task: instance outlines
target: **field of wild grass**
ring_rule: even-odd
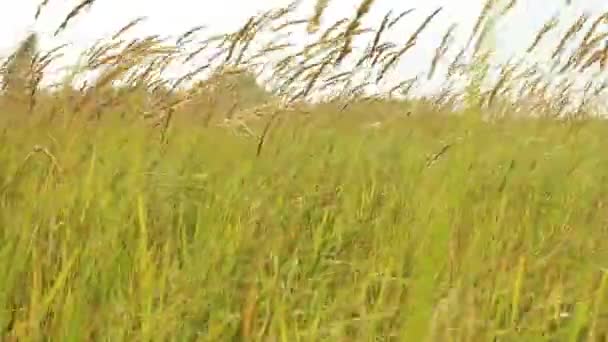
[[[99,126],[69,130],[38,127],[0,134],[0,223],[2,236],[0,246],[0,323],[6,333],[33,341],[45,337],[60,341],[107,340],[206,340],[325,341],[418,340],[497,340],[604,341],[608,333],[608,211],[608,157],[604,151],[608,140],[607,123],[591,121],[573,125],[539,121],[509,120],[496,124],[460,119],[410,117],[373,130],[336,125],[309,126],[285,124],[275,129],[258,158],[253,144],[222,129],[178,127],[170,145],[149,144],[149,131],[135,127]]]
[[[297,21],[289,17],[297,4],[253,17],[236,32],[201,40],[193,28],[169,44],[155,36],[123,41],[122,35],[142,20],[137,19],[83,53],[83,63],[57,84],[43,85],[47,69],[62,50],[37,51],[37,34],[30,35],[3,64],[0,121],[0,340],[12,341],[608,341],[608,122],[600,118],[605,84],[598,75],[579,89],[567,78],[544,78],[539,65],[509,64],[499,66],[499,77],[491,81],[488,54],[481,50],[496,1],[488,1],[471,35],[473,59],[466,61],[463,48],[449,65],[443,92],[423,97],[409,96],[412,86],[444,69],[455,25],[448,29],[425,77],[395,81],[384,76],[413,48],[426,27],[441,15],[441,8],[429,14],[401,46],[382,37],[411,12],[388,13],[375,29],[364,28],[360,20],[373,8],[373,1],[363,0],[356,13],[342,21],[322,26],[322,14],[329,1],[319,0],[310,19]],[[597,30],[607,14],[575,18],[553,51],[554,75],[606,66],[608,47],[596,47],[606,35]],[[261,87],[255,61],[288,46],[277,41],[256,45],[258,32],[275,33],[303,24],[319,39],[277,61],[271,78]],[[175,80],[162,76],[170,63],[186,63],[214,43],[215,53],[202,59],[203,65]],[[549,21],[530,43],[532,51],[557,24]],[[84,0],[64,20],[58,32],[83,10],[96,1]],[[360,56],[354,47],[366,33],[371,40]],[[579,33],[584,37],[572,51],[565,48]],[[451,86],[450,76],[466,81],[464,89]],[[389,90],[374,94],[365,87],[381,84]],[[191,83],[204,70],[212,70],[208,78]],[[99,77],[76,84],[91,71]],[[517,2],[511,1],[498,13],[507,13]],[[42,1],[40,12],[53,1]]]

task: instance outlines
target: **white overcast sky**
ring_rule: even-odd
[[[197,25],[206,25],[214,31],[223,32],[237,28],[250,16],[260,11],[284,5],[291,1],[281,0],[98,0],[85,15],[79,16],[66,32],[56,38],[52,38],[52,33],[68,12],[79,0],[51,0],[38,21],[34,23],[34,16],[39,0],[7,0],[13,2],[0,13],[0,56],[9,53],[29,30],[35,30],[41,34],[43,48],[50,48],[65,42],[72,42],[76,49],[92,45],[94,40],[107,36],[136,17],[145,16],[149,19],[135,31],[140,35],[155,34],[168,35],[177,34]],[[445,7],[429,30],[425,31],[416,48],[416,52],[409,55],[403,67],[418,72],[425,70],[436,46],[449,24],[455,22],[460,24],[459,32],[461,36],[467,36],[483,4],[483,0],[427,0],[423,1],[377,0],[366,22],[377,23],[388,10],[392,9],[397,13],[412,7],[416,7],[416,12],[405,20],[398,30],[403,30],[403,41],[431,11],[440,6]],[[500,53],[506,56],[514,52],[524,50],[533,38],[536,31],[551,17],[559,12],[563,21],[563,26],[567,26],[585,10],[597,14],[608,10],[608,0],[572,0],[571,6],[565,6],[565,0],[519,0],[517,6],[498,29],[498,39],[496,46]],[[332,0],[330,8],[322,20],[329,21],[352,15],[361,0]],[[302,10],[310,13],[315,0],[303,0]],[[393,38],[399,39],[400,31],[394,31]]]

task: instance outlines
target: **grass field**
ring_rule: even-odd
[[[192,53],[177,42],[178,53],[151,37],[91,49],[85,69],[102,71],[98,79],[79,88],[70,83],[75,75],[53,91],[39,84],[53,54],[35,53],[35,36],[30,36],[1,69],[4,88],[0,98],[0,293],[0,340],[6,341],[608,341],[608,122],[595,117],[606,84],[589,84],[579,105],[570,83],[545,81],[521,65],[505,65],[495,85],[482,86],[489,67],[479,55],[460,73],[470,79],[468,87],[425,98],[392,99],[358,92],[360,85],[350,83],[356,70],[369,71],[378,84],[439,11],[428,16],[404,47],[382,41],[382,32],[403,18],[388,13],[355,71],[345,72],[337,66],[352,53],[353,39],[373,1],[364,0],[353,18],[326,29],[318,42],[279,63],[273,94],[257,87],[252,77],[229,80],[235,69],[222,69],[225,65],[252,67],[241,60],[255,32],[293,8],[255,18],[218,44],[225,58],[212,78],[184,89],[161,78],[166,63]],[[557,66],[568,69],[605,63],[608,48],[593,50],[605,35],[594,31],[605,15],[600,14],[572,57],[560,60],[565,43],[556,49]],[[336,89],[321,105],[304,101],[328,84]],[[321,0],[307,24],[314,31],[328,2]],[[578,18],[561,41],[571,39],[590,18]],[[95,1],[86,0],[66,17],[65,23]],[[433,70],[448,48],[442,43],[431,66]],[[115,41],[137,21],[118,31]],[[542,39],[542,29],[531,49]]]
[[[374,130],[332,125],[310,128],[287,124],[276,128],[257,158],[254,144],[219,129],[178,128],[169,146],[150,144],[146,129],[111,125],[73,130],[35,128],[2,133],[0,145],[0,224],[2,228],[0,298],[0,324],[13,335],[35,340],[47,336],[60,341],[105,340],[330,340],[420,340],[428,336],[436,340],[549,340],[554,341],[605,340],[608,329],[607,219],[608,158],[605,152],[608,128],[604,122],[570,124],[507,120],[499,124],[411,117]],[[57,160],[57,168],[44,152],[27,153],[38,143]]]

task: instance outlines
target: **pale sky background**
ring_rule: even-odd
[[[74,56],[78,50],[92,45],[96,39],[109,36],[132,19],[142,16],[148,17],[147,21],[132,32],[136,35],[176,35],[198,25],[206,25],[214,32],[224,32],[235,29],[246,21],[248,17],[260,11],[286,5],[291,1],[279,0],[218,0],[214,1],[198,0],[98,0],[85,14],[78,17],[64,33],[54,38],[52,33],[72,7],[81,0],[51,0],[38,21],[33,20],[39,0],[12,0],[12,4],[0,12],[0,55],[7,55],[30,29],[41,33],[41,45],[44,50],[66,42],[72,42]],[[377,25],[388,10],[392,9],[397,13],[413,7],[417,10],[405,19],[393,32],[391,38],[405,41],[427,15],[441,5],[445,9],[434,21],[430,28],[424,32],[414,51],[406,59],[401,67],[404,74],[415,74],[426,70],[430,59],[446,28],[453,22],[459,23],[458,35],[461,44],[469,34],[483,4],[484,0],[429,0],[421,1],[377,0],[365,23]],[[565,0],[519,0],[517,6],[499,26],[496,47],[501,56],[506,57],[515,52],[524,51],[540,27],[555,14],[560,13],[562,22],[560,33],[584,11],[590,11],[596,16],[608,10],[608,0],[573,0],[571,5],[565,7]],[[332,0],[330,7],[323,17],[324,22],[332,22],[343,17],[351,17],[361,0]],[[311,14],[314,0],[303,0],[301,18]]]

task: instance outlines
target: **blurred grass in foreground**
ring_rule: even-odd
[[[176,125],[169,145],[150,144],[151,129],[111,124],[66,129],[40,124],[25,129],[4,131],[0,137],[0,274],[0,325],[8,339],[37,340],[44,337],[62,341],[105,340],[321,340],[334,341],[388,339],[416,341],[426,337],[436,340],[605,340],[608,332],[607,241],[608,158],[605,152],[608,137],[606,123],[592,120],[566,124],[553,121],[508,119],[492,124],[460,118],[434,118],[432,114],[399,118],[378,128],[362,128],[360,124],[295,123],[279,122],[269,134],[260,157],[256,157],[255,145],[222,129]]]

